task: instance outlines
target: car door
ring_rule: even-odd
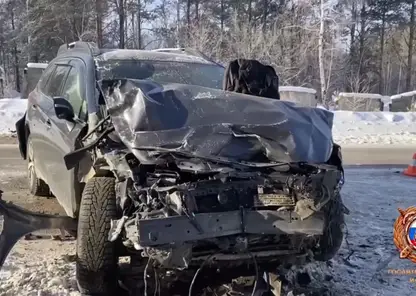
[[[36,146],[34,147],[36,164],[35,162],[37,174],[39,171],[39,177],[43,179],[49,186],[52,192],[55,194],[51,187],[54,187],[53,180],[53,170],[54,164],[50,161],[51,143],[55,142],[54,134],[52,127],[50,116],[51,109],[53,112],[53,97],[60,95],[60,92],[64,82],[69,72],[69,59],[65,60],[61,60],[58,62],[53,62],[55,69],[53,73],[48,80],[45,86],[40,90],[38,95],[39,101],[38,116],[40,129],[38,127],[38,140]]]
[[[32,147],[33,158],[40,161],[35,166],[37,176],[45,180],[43,174],[46,169],[40,155],[44,146],[46,130],[46,110],[51,103],[46,100],[45,102],[45,97],[43,93],[51,76],[52,76],[55,71],[56,67],[54,64],[50,64],[41,77],[34,91],[29,94],[28,99],[28,104],[26,116],[27,123],[29,128]]]
[[[86,105],[86,67],[83,61],[79,59],[72,59],[68,67],[68,73],[61,89],[59,96],[69,101],[74,110],[75,117],[73,122],[58,118],[53,109],[48,114],[51,124],[51,129],[50,137],[54,140],[49,142],[50,147],[48,148],[49,160],[51,164],[49,173],[52,181],[49,185],[52,191],[69,216],[74,217],[77,211],[77,203],[80,193],[80,185],[76,177],[77,168],[67,170],[64,160],[64,156],[76,149],[76,141],[81,131],[86,125],[87,112]]]

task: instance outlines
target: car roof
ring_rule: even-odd
[[[215,64],[201,57],[180,53],[164,52],[148,50],[119,49],[106,50],[104,49],[95,57],[99,60],[145,60],[168,61],[174,62],[195,63],[212,65],[216,65]]]

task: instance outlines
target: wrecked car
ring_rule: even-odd
[[[330,260],[337,252],[343,240],[342,228],[346,211],[339,194],[344,182],[341,149],[332,140],[333,113],[317,108],[299,107],[292,103],[221,90],[224,68],[202,58],[180,54],[135,50],[102,50],[89,43],[77,42],[60,49],[57,58],[49,63],[35,88],[29,96],[27,114],[16,124],[21,154],[28,162],[30,191],[34,194],[55,195],[69,217],[39,216],[1,201],[0,209],[5,221],[0,248],[1,264],[19,237],[38,228],[65,228],[77,237],[77,282],[81,292],[90,295],[113,295],[120,285],[118,258],[129,256],[131,269],[130,280],[138,291],[148,288],[149,269],[162,276],[164,283],[192,282],[189,292],[191,296],[197,270],[201,268],[221,270],[222,280],[245,273],[274,270],[280,265],[315,260]]]

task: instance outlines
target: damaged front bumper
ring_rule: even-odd
[[[266,243],[267,238],[289,237],[293,239],[300,238],[298,244],[307,237],[312,238],[323,235],[325,226],[325,217],[323,212],[317,212],[305,219],[292,211],[252,210],[242,208],[236,211],[205,213],[198,213],[191,216],[184,215],[140,220],[136,218],[135,223],[126,223],[124,227],[129,241],[137,251],[143,251],[142,255],[154,259],[164,268],[181,270],[214,256],[216,262],[233,262],[237,264],[250,261],[253,255],[260,260],[284,260],[296,262],[307,255],[297,247],[295,243],[287,248],[279,243]],[[112,233],[110,230],[110,237],[114,240],[117,236],[115,232],[120,229],[124,219],[113,221]],[[257,242],[261,241],[260,245],[253,243],[253,239]],[[207,244],[211,246],[207,248]]]
[[[249,234],[270,235],[279,235],[283,234],[292,235],[322,235],[324,227],[324,217],[323,213],[316,213],[305,220],[301,220],[300,216],[293,212],[282,212],[265,210],[253,211],[248,211],[243,210],[217,213],[202,213],[193,215],[192,220],[186,216],[176,216],[163,218],[144,220],[140,220],[137,226],[140,239],[139,244],[143,247],[150,247],[167,244],[212,239],[225,236]],[[137,227],[133,225],[130,227]]]
[[[35,213],[24,209],[1,199],[2,193],[0,189],[0,270],[3,265],[7,257],[11,250],[18,241],[21,238],[26,235],[39,230],[50,229],[64,229],[73,233],[77,230],[77,222],[73,218],[42,214]]]

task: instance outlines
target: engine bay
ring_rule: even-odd
[[[209,257],[215,256],[215,260],[226,264],[230,262],[243,264],[250,260],[253,253],[260,262],[279,261],[286,257],[299,257],[306,256],[324,230],[326,205],[337,196],[342,185],[342,172],[334,165],[312,165],[303,163],[258,167],[225,164],[177,155],[173,153],[160,153],[157,165],[142,165],[130,151],[112,149],[107,153],[103,153],[106,162],[112,169],[117,178],[117,201],[122,214],[119,220],[113,220],[109,238],[112,242],[119,238],[127,249],[140,253],[141,257],[151,259],[162,268],[181,270],[199,264]]]

